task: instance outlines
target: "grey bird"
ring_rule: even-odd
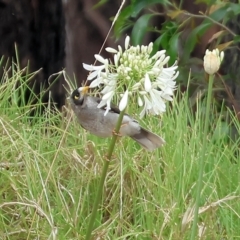
[[[73,91],[70,97],[70,103],[71,107],[75,114],[81,126],[88,131],[93,134],[100,137],[110,137],[114,134],[114,130],[116,126],[118,119],[120,111],[117,106],[111,105],[111,110],[104,116],[105,111],[105,107],[99,108],[96,106],[101,102],[101,98],[94,97],[87,94],[88,87],[83,87]],[[151,151],[157,148],[162,146],[165,142],[161,137],[141,127],[137,121],[129,116],[130,115],[125,114],[123,118],[122,124],[119,132],[120,136],[129,136],[147,150]]]

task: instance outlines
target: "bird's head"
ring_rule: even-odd
[[[81,107],[84,103],[85,97],[87,93],[89,88],[88,86],[83,86],[85,87],[81,87],[77,89],[76,89],[72,92],[71,97],[72,100],[75,105],[81,105]]]

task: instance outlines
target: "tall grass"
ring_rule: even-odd
[[[207,141],[203,180],[203,185],[200,202],[198,232],[200,239],[240,239],[240,195],[239,182],[240,178],[239,145],[239,139],[232,140],[222,133],[223,126],[227,123],[222,121],[222,114],[216,114],[215,108],[211,109],[211,125],[206,139],[203,133],[206,105],[204,100],[197,103],[196,111],[192,112],[189,107],[187,96],[179,94],[182,98],[172,104],[162,118],[153,117],[140,121],[143,126],[162,136],[167,141],[165,146],[151,153],[147,152],[129,138],[119,138],[113,157],[110,164],[101,203],[97,213],[95,224],[96,228],[93,233],[93,239],[189,239],[191,235],[191,229],[194,212],[194,199],[199,169],[198,162],[202,153],[203,142]],[[1,151],[0,170],[0,239],[9,240],[30,239],[84,239],[97,190],[102,168],[110,139],[101,139],[90,134],[80,127],[68,106],[62,112],[54,111],[47,109],[40,114],[35,114],[32,118],[31,111],[37,106],[41,106],[40,100],[32,104],[24,102],[24,93],[27,88],[26,82],[31,76],[24,78],[19,70],[12,72],[13,76],[2,83],[0,87],[0,147]],[[239,122],[231,116],[235,128],[239,131]]]

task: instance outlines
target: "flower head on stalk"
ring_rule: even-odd
[[[169,67],[165,67],[171,58],[165,55],[166,51],[164,50],[156,52],[152,57],[151,55],[153,48],[153,43],[151,43],[147,46],[130,46],[130,39],[128,35],[125,40],[125,49],[124,51],[120,45],[117,50],[112,48],[106,48],[107,52],[114,54],[112,63],[98,55],[94,55],[97,60],[104,65],[98,66],[83,64],[83,67],[87,70],[91,72],[87,79],[91,81],[90,88],[94,88],[102,85],[104,89],[100,92],[103,94],[102,100],[98,106],[101,107],[106,104],[107,106],[105,114],[106,115],[110,109],[110,103],[116,92],[124,97],[119,103],[126,103],[123,105],[127,105],[127,101],[131,98],[135,98],[142,110],[139,117],[143,117],[146,113],[160,114],[166,111],[166,101],[171,101],[175,88],[175,80],[178,75],[177,67],[176,63]]]
[[[218,71],[220,67],[220,65],[224,57],[224,52],[219,52],[219,50],[217,49],[213,49],[215,50],[211,51],[207,49],[205,53],[204,59],[203,63],[205,72],[209,74],[210,75],[212,75]]]

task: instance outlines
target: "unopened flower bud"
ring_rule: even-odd
[[[125,49],[126,51],[129,47],[130,37],[128,35],[125,40]]]
[[[141,108],[143,105],[143,101],[142,100],[138,95],[138,104]]]
[[[128,101],[128,90],[126,90],[125,93],[124,93],[122,98],[119,104],[119,110],[122,111],[126,108]]]
[[[150,91],[152,87],[150,79],[148,74],[145,75],[144,87],[146,92],[149,92]]]
[[[222,51],[220,54],[218,49],[214,49],[213,51],[209,51],[207,48],[204,58],[204,62],[203,63],[205,72],[211,75],[215,73],[219,70],[221,62],[223,59],[224,54]]]

